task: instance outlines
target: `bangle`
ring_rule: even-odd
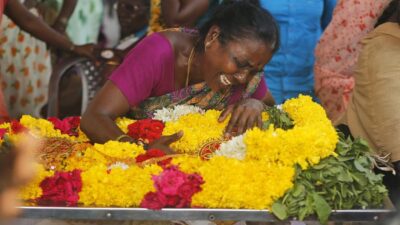
[[[119,136],[115,139],[115,140],[119,142],[122,140],[120,139],[127,138],[131,138],[129,135],[123,134]]]
[[[137,140],[137,142],[136,143],[141,146],[146,150],[148,150],[148,144],[141,140]]]

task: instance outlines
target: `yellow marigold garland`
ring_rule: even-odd
[[[82,179],[83,185],[82,190],[80,193],[80,202],[87,206],[102,206],[137,207],[148,192],[155,190],[151,177],[160,173],[162,169],[156,165],[150,165],[143,168],[136,166],[132,166],[125,170],[119,168],[115,168],[109,171],[105,165],[97,165],[82,173]]]
[[[293,129],[288,130],[276,129],[272,126],[268,129],[264,131],[257,129],[246,132],[244,140],[247,148],[246,155],[246,159],[262,160],[271,163],[276,163],[280,165],[292,166],[296,163],[300,164],[304,170],[310,165],[318,164],[321,159],[334,154],[335,147],[338,141],[338,137],[336,132],[321,106],[311,100],[312,97],[300,95],[299,98],[289,100],[284,103],[283,108],[293,120],[295,125]]]
[[[150,17],[148,30],[148,34],[153,34],[151,33],[162,31],[164,28],[162,24],[161,15],[161,0],[151,0],[150,11]]]
[[[170,146],[179,153],[196,154],[200,147],[206,143],[212,140],[220,140],[223,136],[224,130],[229,120],[227,119],[221,123],[217,122],[221,112],[216,110],[209,110],[204,114],[188,114],[181,117],[176,121],[171,121],[166,123],[164,128],[163,135],[170,135],[183,130],[184,134],[183,137],[179,140]]]
[[[293,186],[292,180],[295,172],[293,167],[271,165],[258,161],[242,161],[218,156],[204,163],[197,170],[206,182],[202,186],[202,191],[194,195],[192,201],[192,206],[199,206],[209,208],[230,208],[263,209],[270,208],[273,202],[280,197],[289,189]]]

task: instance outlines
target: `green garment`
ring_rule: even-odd
[[[69,20],[67,27],[66,32],[69,37],[74,44],[81,45],[91,43],[97,43],[98,37],[100,31],[103,13],[103,0],[78,0],[74,11]],[[58,11],[59,11],[62,5],[63,0],[42,0],[43,4],[44,2],[50,11],[52,9]],[[49,23],[52,24],[51,20]]]

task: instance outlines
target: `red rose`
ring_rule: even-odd
[[[81,170],[75,170],[71,172],[56,172],[53,177],[47,177],[40,183],[43,193],[41,197],[37,199],[38,205],[63,206],[76,206],[79,199],[79,193],[82,189]]]
[[[27,128],[23,126],[20,122],[16,120],[12,120],[11,123],[11,128],[12,132],[16,134],[21,133],[27,130]]]
[[[55,117],[49,117],[48,120],[53,123],[54,128],[60,130],[62,134],[66,134],[72,136],[78,136],[79,134],[79,130],[78,130],[80,123],[80,117],[76,116],[74,117],[68,117],[61,120]]]
[[[162,157],[166,155],[164,152],[158,149],[151,149],[147,151],[146,152],[146,153],[139,155],[136,158],[136,163],[140,163],[152,158],[157,158]],[[170,158],[163,160],[157,163],[159,165],[163,167],[169,165],[172,159]]]
[[[139,120],[129,125],[128,126],[128,135],[135,139],[145,141],[149,143],[153,142],[156,139],[160,138],[163,130],[164,129],[164,125],[162,121],[150,119],[145,119],[143,120]]]
[[[157,193],[152,192],[150,192],[146,194],[140,205],[140,207],[146,208],[154,210],[159,210],[163,208],[164,206],[162,202],[160,200]]]
[[[190,206],[190,202],[185,199],[178,197],[180,196],[175,195],[171,196],[169,195],[165,195],[158,193],[158,197],[160,201],[163,205],[163,208],[169,207],[170,208],[179,208],[188,207]]]
[[[5,134],[8,132],[8,129],[1,128],[0,131],[0,140],[2,140],[3,139]]]

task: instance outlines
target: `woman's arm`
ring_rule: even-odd
[[[51,28],[44,22],[42,20],[31,13],[17,0],[9,0],[6,6],[5,10],[5,14],[19,26],[23,30],[29,33],[35,37],[47,43],[48,44],[61,49],[71,51],[79,55],[85,56],[91,58],[93,58],[91,53],[93,46],[89,45],[80,46],[76,46],[64,36],[57,32]]]
[[[127,113],[130,107],[128,101],[117,87],[111,82],[107,81],[104,87],[99,92],[89,105],[81,119],[81,129],[89,138],[93,143],[104,143],[110,140],[117,140],[122,135],[124,135],[123,131],[114,122],[116,118]],[[173,150],[168,146],[178,140],[184,135],[181,131],[168,136],[163,136],[151,143],[148,147],[149,149],[156,148],[162,150],[168,154],[172,154]],[[118,141],[136,142],[133,138],[126,136]]]
[[[194,26],[196,21],[206,12],[209,6],[209,0],[163,0],[161,4],[162,10],[161,9],[163,21],[166,23],[167,27],[186,26]]]
[[[264,98],[262,99],[263,103],[267,105],[268,106],[273,106],[275,105],[275,101],[270,91],[269,92],[269,88],[266,93]]]
[[[64,0],[63,3],[62,7],[53,25],[52,26],[53,28],[61,33],[65,33],[66,28],[71,15],[72,15],[75,9],[77,2],[77,0]]]
[[[107,81],[103,88],[99,91],[95,97],[88,106],[85,113],[82,117],[81,124],[81,128],[83,132],[87,135],[92,142],[99,143],[103,143],[110,140],[116,140],[120,136],[124,134],[120,128],[115,124],[114,120],[118,117],[123,115],[127,113],[129,109],[129,105],[128,101],[125,97],[121,92],[118,87],[114,85],[111,81]],[[126,141],[134,141],[132,139]]]

